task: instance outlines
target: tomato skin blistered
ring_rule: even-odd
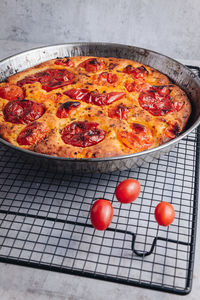
[[[180,131],[180,127],[178,123],[179,122],[174,121],[176,122],[174,122],[170,124],[169,125],[165,130],[164,132],[167,137],[171,139],[173,139],[177,137],[179,135]]]
[[[68,67],[73,67],[74,66],[74,62],[69,58],[60,58],[62,59],[57,59],[54,63],[54,64]]]
[[[148,76],[149,73],[145,67],[141,66],[141,67],[136,68],[134,72],[132,74],[133,77],[137,79],[141,78],[142,79]]]
[[[108,93],[91,93],[90,98],[91,103],[95,105],[101,106],[108,105],[124,97],[125,93],[123,92],[112,92]]]
[[[147,70],[144,66],[142,66],[135,68],[133,66],[129,65],[127,65],[124,69],[123,71],[124,73],[132,75],[132,77],[138,79],[142,79],[148,76],[149,72]]]
[[[118,80],[118,76],[115,74],[106,72],[102,72],[102,73],[93,76],[93,80],[94,84],[101,85],[110,85],[115,84]]]
[[[105,65],[104,61],[96,58],[90,58],[86,60],[79,64],[78,67],[82,67],[83,68],[88,72],[93,72],[93,73],[97,71],[99,71],[105,69],[106,65]]]
[[[133,66],[129,65],[128,65],[124,68],[123,72],[127,74],[132,74],[135,69]]]
[[[0,97],[6,99],[10,101],[19,100],[25,99],[24,98],[24,92],[22,88],[14,84],[10,84],[8,83],[0,87]]]
[[[136,90],[136,83],[134,82],[126,82],[124,85],[128,92],[135,92]]]
[[[73,110],[80,106],[80,102],[76,101],[69,101],[67,102],[66,102],[60,105],[60,106],[57,111],[56,116],[59,118],[67,118],[72,110]]]
[[[90,91],[86,89],[70,89],[72,90],[68,90],[65,92],[63,94],[71,98],[71,99],[85,101],[83,102],[88,102],[89,100],[90,95]]]
[[[117,106],[113,108],[108,111],[108,116],[112,118],[116,118],[120,120],[127,120],[128,118],[128,107],[123,104],[121,104],[117,105]]]
[[[24,128],[20,133],[17,138],[17,141],[19,145],[34,145],[36,144],[46,137],[46,136],[49,131],[49,129],[45,123],[35,122],[33,122]]]
[[[69,71],[65,69],[47,69],[47,70],[28,76],[21,80],[17,82],[17,85],[21,87],[26,84],[31,84],[36,82],[40,82],[42,86],[42,88],[48,92],[61,87],[64,86],[74,83],[75,78],[74,74]]]
[[[5,121],[10,122],[16,124],[28,124],[40,118],[45,112],[45,108],[43,104],[41,103],[34,102],[30,100],[14,100],[16,101],[8,102],[6,105],[3,110]]]
[[[87,103],[93,104],[99,106],[109,105],[110,104],[124,97],[125,93],[123,92],[115,92],[105,93],[91,92],[86,89],[72,89],[65,92],[64,91],[64,95],[66,95],[71,98],[75,100],[79,100],[83,101]]]
[[[74,122],[70,124],[65,127],[64,128],[61,133],[61,137],[64,142],[64,143],[83,148],[92,146],[93,145],[97,144],[103,140],[105,138],[106,134],[102,129],[96,128],[98,127],[98,123],[84,121],[80,121],[78,122]]]
[[[140,92],[140,91],[148,89],[150,86],[150,84],[145,82],[146,81],[138,81],[137,84],[134,80],[134,82],[126,82],[124,85],[127,91],[130,92]]]
[[[142,108],[146,110],[150,113],[155,116],[162,116],[175,111],[177,112],[181,110],[184,104],[183,102],[174,102],[171,96],[170,97],[170,92],[169,88],[164,87],[160,86],[162,87],[157,86],[159,87],[152,87],[146,90],[142,91],[139,95],[139,103]]]

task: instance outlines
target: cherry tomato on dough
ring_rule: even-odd
[[[19,134],[17,138],[17,140],[18,144],[23,145],[34,145],[38,143],[43,139],[44,139],[49,131],[49,130],[48,126],[44,123],[38,122],[33,122],[24,128]]]
[[[61,133],[61,137],[65,144],[69,144],[78,147],[83,147],[83,148],[92,146],[97,144],[103,140],[105,138],[106,134],[102,129],[98,128],[99,123],[92,122],[81,121],[77,122],[73,122],[69,125],[65,126]]]
[[[122,203],[130,203],[135,200],[139,196],[141,188],[140,183],[135,179],[127,179],[123,181],[117,186],[117,187],[115,192],[117,200]]]
[[[20,100],[24,99],[24,92],[22,88],[14,84],[10,84],[8,83],[0,87],[0,97],[6,99],[10,101],[16,100]]]
[[[43,104],[42,103],[38,103],[33,101],[24,99],[25,100],[15,100],[7,103],[5,106],[3,111],[5,120],[12,123],[17,124],[28,124],[40,118],[45,112],[45,108]]]
[[[105,230],[110,224],[112,220],[113,216],[113,209],[112,205],[108,200],[102,199],[98,199],[93,205],[90,212],[90,216],[91,222],[95,229],[100,230]]]
[[[175,217],[175,211],[173,207],[170,203],[163,201],[164,202],[160,202],[156,207],[154,212],[155,218],[158,224],[162,226],[169,226],[173,221]]]

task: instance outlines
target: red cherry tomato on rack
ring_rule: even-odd
[[[135,200],[139,196],[141,188],[140,183],[135,179],[129,179],[122,181],[117,187],[115,192],[117,200],[122,203],[130,203]]]
[[[90,212],[90,216],[91,222],[95,229],[100,230],[105,230],[110,224],[112,220],[113,216],[113,209],[112,205],[108,200],[102,199],[98,199],[93,205]]]
[[[154,212],[155,218],[158,224],[162,226],[169,226],[173,221],[175,217],[175,211],[173,207],[170,203],[163,201],[164,202],[160,202],[156,207]]]

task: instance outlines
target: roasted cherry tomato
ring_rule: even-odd
[[[114,68],[118,66],[118,64],[112,63],[110,63],[108,67],[108,68],[110,71],[114,69]]]
[[[91,59],[88,59],[79,64],[79,67],[86,68],[84,69],[88,72],[94,72],[99,71],[105,69],[105,65],[106,66],[103,60],[98,59],[94,58],[89,58]]]
[[[37,76],[39,78],[39,82],[42,84],[42,88],[46,90],[48,92],[55,89],[59,88],[66,85],[72,84],[74,81],[74,74],[65,69],[49,69],[38,73]]]
[[[116,74],[106,72],[102,72],[102,73],[93,76],[93,80],[94,84],[101,85],[108,85],[116,83],[118,80],[118,78]]]
[[[181,130],[180,131],[180,127],[179,125],[175,120],[173,123],[172,121],[170,125],[169,123],[169,125],[165,130],[165,134],[168,138],[172,139],[176,138],[179,134]]]
[[[34,75],[26,76],[25,78],[18,81],[17,84],[19,87],[23,87],[23,85],[28,84],[32,84],[38,81],[39,81],[39,80],[36,75],[35,73]]]
[[[136,83],[134,82],[126,82],[125,84],[125,88],[126,88],[128,92],[132,92],[136,91]]]
[[[30,100],[14,100],[16,101],[8,102],[6,105],[3,112],[4,113],[4,117],[7,122],[9,122],[17,124],[27,124],[32,122],[40,118],[45,112],[45,108],[43,104],[41,103],[34,102]]]
[[[90,91],[86,90],[88,89],[83,89],[79,88],[77,89],[71,89],[64,92],[63,94],[71,98],[71,99],[85,101],[83,102],[88,102],[89,100],[90,95]]]
[[[170,112],[172,111],[172,99],[169,94],[163,95],[161,95],[160,90],[161,89],[153,88],[148,89],[150,90],[143,91],[140,93],[139,98],[139,103],[142,108],[146,110],[150,113],[155,116],[160,116],[165,115]]]
[[[63,93],[74,100],[79,100],[99,106],[109,105],[110,104],[124,97],[125,93],[123,92],[118,92],[102,93],[91,91],[93,92],[91,92],[86,89],[72,89],[67,91]]]
[[[170,89],[166,86],[158,86],[156,89],[158,94],[161,96],[169,96],[170,94]]]
[[[32,122],[34,123],[30,124],[23,129],[18,136],[17,139],[18,144],[23,145],[33,145],[39,142],[46,137],[46,136],[49,131],[49,129],[45,123],[36,122]]]
[[[24,92],[21,87],[18,86],[14,84],[6,84],[0,87],[0,97],[6,99],[10,101],[16,100],[20,100],[24,99]]]
[[[124,69],[123,72],[127,74],[132,74],[134,72],[135,68],[131,65],[127,65]]]
[[[79,105],[80,107],[80,102],[76,101],[69,101],[67,102],[66,102],[60,105],[60,107],[59,107],[57,112],[56,115],[59,118],[67,118],[72,110],[76,109]]]
[[[139,92],[146,89],[150,87],[150,84],[149,84],[144,81],[140,81],[142,82],[126,82],[124,85],[128,92]]]
[[[164,202],[160,202],[156,207],[154,212],[155,218],[158,224],[162,226],[169,226],[173,221],[175,217],[175,211],[173,207],[170,203],[163,201]]]
[[[125,93],[121,92],[111,92],[109,93],[91,93],[91,103],[95,105],[101,106],[108,105],[124,97]]]
[[[132,178],[122,181],[117,187],[115,193],[117,200],[122,203],[130,203],[135,200],[136,200],[140,193],[141,188],[140,183],[135,179],[130,179]]]
[[[74,83],[75,78],[74,74],[65,69],[47,69],[47,70],[28,76],[21,80],[17,82],[17,85],[21,87],[22,86],[26,84],[31,84],[36,82],[40,82],[42,84],[42,88],[48,92],[55,89]]]
[[[174,102],[171,96],[170,95],[170,91],[168,87],[159,86],[157,87],[155,86],[141,92],[139,96],[139,103],[142,108],[146,110],[150,113],[155,116],[161,116],[165,115],[170,112],[176,111],[180,111],[182,108],[184,104],[184,102]]]
[[[80,121],[78,122],[74,122],[64,127],[64,128],[61,133],[61,137],[64,142],[64,143],[72,145],[78,147],[83,147],[83,148],[91,146],[97,144],[102,141],[105,137],[106,133],[102,129],[98,128],[98,123],[84,121]]]
[[[90,212],[90,216],[91,222],[95,229],[100,230],[105,230],[110,224],[112,220],[113,216],[113,208],[111,203],[107,200],[102,199],[98,199],[93,205]]]
[[[117,106],[113,108],[108,111],[108,116],[111,118],[118,118],[119,120],[123,120],[121,119],[127,120],[128,116],[128,108],[127,106],[123,104],[121,104],[117,105]]]
[[[141,78],[141,79],[147,76],[148,76],[149,72],[148,73],[147,69],[143,66],[136,68],[133,73],[132,72],[133,77],[138,79]]]
[[[74,62],[69,58],[64,58],[60,59],[57,59],[55,62],[56,65],[60,65],[69,67],[73,67],[74,66]]]
[[[142,79],[147,76],[148,76],[149,73],[145,67],[143,66],[135,68],[133,66],[129,65],[127,65],[123,71],[124,73],[131,74],[134,78],[138,79]]]

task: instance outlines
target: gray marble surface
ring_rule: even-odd
[[[165,300],[180,299],[183,297],[165,293],[129,286],[76,276],[24,267],[0,263],[0,300],[21,300],[26,299],[31,300],[35,299],[39,300],[56,299],[82,300],[83,299],[92,300],[96,299],[101,300],[105,299],[114,300],[118,299],[123,300],[135,299],[146,300],[162,299]],[[0,59],[21,51],[42,45],[45,43],[32,43],[0,40]],[[198,229],[195,265],[194,271],[193,286],[192,292],[186,296],[188,300],[198,300],[200,295],[200,270],[199,266],[200,256],[200,244],[199,231]],[[187,61],[187,63],[193,64],[197,64],[197,61]],[[182,59],[181,62],[186,63]],[[198,64],[200,65],[200,60]]]
[[[172,57],[181,57],[185,59],[200,59],[200,53],[199,49],[200,35],[199,31],[200,23],[200,9],[199,0],[138,0],[59,0],[55,1],[47,0],[39,0],[35,1],[27,0],[1,0],[0,13],[0,38],[10,40],[42,42],[47,44],[80,41],[96,41],[121,43],[134,45],[155,50]]]

